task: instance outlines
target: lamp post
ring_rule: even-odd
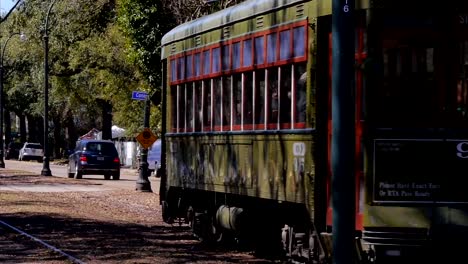
[[[12,33],[7,39],[1,48],[0,65],[0,168],[5,168],[4,155],[4,135],[3,131],[4,127],[4,100],[3,77],[4,71],[3,62],[5,50],[8,43],[11,38],[16,35],[20,35],[22,39],[24,35],[22,33],[16,32],[17,33]]]
[[[137,191],[146,192],[152,192],[150,180],[149,182],[148,178],[148,161],[147,163],[148,149],[146,148],[142,148],[140,158],[139,168],[140,168],[139,172],[139,176],[136,182],[136,189]],[[150,124],[149,120],[150,116],[150,102],[149,97],[148,97],[145,102],[144,119],[144,126],[145,128],[149,128]]]
[[[50,176],[52,175],[49,164],[49,157],[48,134],[48,87],[49,83],[48,82],[48,70],[49,72],[48,63],[48,26],[49,16],[52,8],[56,1],[57,0],[53,0],[48,9],[45,21],[44,30],[44,34],[43,38],[44,42],[44,141],[43,143],[44,147],[43,168],[41,172],[41,176]]]

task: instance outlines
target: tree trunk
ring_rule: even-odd
[[[102,134],[102,139],[109,140],[113,139],[112,138],[112,105],[107,101],[103,101],[102,104],[102,130],[101,128]]]
[[[54,126],[54,142],[53,147],[54,145],[53,152],[53,156],[56,158],[62,158],[62,156],[63,152],[61,151],[63,148],[64,147],[62,133],[61,129],[62,129],[61,123],[59,118],[53,118]]]
[[[5,108],[4,115],[4,121],[5,129],[4,127],[5,134],[4,132],[5,140],[5,146],[8,146],[12,139],[11,132],[11,119],[10,112],[6,109]]]
[[[36,119],[31,115],[27,115],[27,136],[25,141],[30,142],[43,142],[41,141],[36,141],[37,137],[37,126]]]
[[[43,145],[44,143],[44,121],[43,117],[37,117],[35,118],[37,131],[35,140],[37,140],[34,142],[42,142]],[[50,149],[49,147],[49,152],[47,153],[50,153]]]
[[[67,118],[64,125],[66,128],[66,133],[67,141],[65,144],[66,149],[74,149],[79,136],[76,130],[75,124],[74,122],[73,115],[70,111],[67,115]]]
[[[42,117],[36,117],[31,115],[27,115],[28,123],[28,134],[27,141],[30,142],[37,142],[43,144],[44,144],[43,140],[44,130],[43,120]]]
[[[20,138],[20,142],[22,143],[26,142],[27,136],[26,123],[26,119],[25,115],[21,114],[20,115],[16,115],[18,116],[20,121],[19,128]]]

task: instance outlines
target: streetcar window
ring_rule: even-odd
[[[291,36],[291,32],[290,30],[280,31],[280,60],[286,60],[290,58]]]
[[[224,45],[222,49],[222,64],[223,62],[222,68],[224,71],[228,71],[230,68],[230,57],[231,59],[230,52],[230,45]]]
[[[193,55],[188,55],[186,58],[186,71],[187,75],[186,77],[188,78],[192,78],[193,76]]]
[[[454,102],[454,111],[455,115],[454,120],[459,120],[454,125],[461,127],[468,127],[468,40],[460,39],[458,45],[458,66],[457,72],[458,72],[455,89],[456,89],[453,102]],[[466,29],[465,32],[466,35]]]
[[[178,73],[177,77],[178,75],[178,80],[183,80],[185,77],[185,57],[181,57],[179,58],[178,59]]]
[[[452,20],[454,31],[449,34],[446,30],[448,22],[421,15],[417,16],[410,15],[396,17],[392,15],[387,15],[382,18],[383,22],[380,37],[380,57],[367,59],[366,73],[370,72],[374,74],[380,69],[381,73],[376,92],[372,94],[374,100],[368,100],[368,107],[375,111],[368,111],[374,116],[373,120],[378,127],[415,127],[419,128],[434,127],[466,127],[468,118],[465,104],[466,100],[466,81],[465,52],[463,48],[463,43],[466,39],[466,29],[461,28],[456,25],[456,20]],[[411,21],[411,26],[400,23],[394,21]]]
[[[194,85],[193,83],[189,83],[186,86],[186,132],[190,132],[193,131],[194,121],[194,115],[193,111],[194,107],[193,102],[193,93]]]
[[[206,75],[210,73],[210,50],[207,50],[203,52],[203,74]]]
[[[172,131],[177,132],[224,131],[239,130],[305,128],[306,114],[306,63],[293,64],[292,58],[296,58],[293,62],[302,61],[306,58],[307,32],[306,26],[298,24],[294,27],[284,27],[257,33],[254,37],[243,36],[227,41],[221,45],[197,51],[191,52],[184,56],[178,55],[170,61],[170,75],[171,81],[180,84],[172,88],[171,95],[171,113]],[[256,70],[248,71],[254,65],[260,65]],[[202,80],[188,83],[201,77],[206,78]]]
[[[232,80],[231,76],[228,76],[223,78],[223,97],[222,95],[223,101],[223,130],[230,130],[231,120],[231,92]]]
[[[458,61],[459,63],[458,72],[459,72],[458,76],[456,92],[456,110],[457,114],[466,120],[468,116],[468,41],[464,40],[461,40],[458,45],[458,49],[459,57]]]
[[[203,88],[203,104],[202,102],[203,108],[203,130],[206,131],[210,131],[211,129],[211,122],[212,118],[211,113],[212,106],[211,93],[212,95],[211,88],[211,80],[206,80],[202,82]]]
[[[252,66],[252,40],[250,39],[248,39],[243,41],[243,67],[247,67]]]
[[[277,44],[277,35],[276,33],[272,33],[272,34],[267,35],[267,62],[270,63],[276,62],[276,54],[277,48],[276,50]]]
[[[295,85],[296,93],[294,106],[295,108],[295,123],[304,123],[306,120],[306,88],[307,76],[305,64],[301,64],[295,65],[295,69],[294,74],[296,87]]]
[[[171,108],[170,106],[171,112],[170,111],[171,120],[171,124],[172,132],[177,132],[177,108],[178,110],[177,103],[178,103],[177,96],[177,86],[172,86],[170,87],[171,99]]]
[[[268,103],[269,103],[268,107],[268,114],[267,118],[268,128],[277,129],[279,105],[278,74],[278,68],[274,67],[276,68],[271,68],[267,70],[268,79],[267,82],[268,91],[267,89]]]
[[[215,78],[213,81],[213,99],[214,103],[213,114],[215,130],[221,130],[221,118],[222,96],[221,91],[222,87],[222,83],[221,78]]]
[[[178,85],[178,132],[185,132],[185,110],[186,104],[185,106],[186,99],[185,88],[185,84],[181,84],[183,85]]]
[[[194,65],[195,77],[197,77],[201,76],[201,55],[200,53],[196,53],[194,56]]]
[[[232,68],[235,69],[239,69],[241,65],[240,63],[241,55],[241,47],[240,42],[239,42],[232,44],[232,65],[233,63]]]
[[[221,67],[220,62],[221,64],[221,59],[220,48],[214,48],[212,52],[212,61],[213,59],[212,66],[212,73],[218,73],[221,71]]]
[[[242,76],[241,74],[237,74],[233,76],[233,88],[232,86],[233,94],[233,105],[234,103],[233,112],[233,125],[235,125],[236,129],[240,129],[242,114]]]
[[[255,106],[255,124],[257,124],[256,129],[260,129],[264,128],[265,116],[265,70],[259,70],[255,72],[255,102],[254,100]]]
[[[293,47],[294,57],[301,57],[305,56],[306,42],[307,37],[306,34],[305,26],[300,26],[302,27],[295,27],[293,30]]]
[[[288,65],[280,68],[281,74],[280,82],[281,84],[279,88],[279,108],[281,128],[291,128],[291,118],[292,108],[291,104],[292,100],[291,101],[292,91],[292,77],[291,79],[292,71],[292,66]]]
[[[195,103],[194,101],[195,109],[195,131],[201,131],[202,117],[202,84],[199,80],[198,82],[195,82]]]
[[[252,78],[253,74],[252,72],[245,72],[247,73],[243,73],[243,104],[242,102],[243,110],[242,108],[243,114],[243,129],[249,129],[249,130],[253,128],[253,76]]]
[[[254,55],[256,65],[260,65],[265,63],[264,50],[264,36],[260,36],[255,38],[255,57]]]
[[[433,71],[435,57],[427,55],[433,53],[435,43],[416,34],[412,36],[407,35],[404,39],[395,39],[391,41],[384,41],[383,51],[384,79],[383,86],[380,92],[381,103],[375,106],[380,108],[380,121],[392,126],[406,125],[421,125],[425,123],[432,122],[439,111],[437,102],[438,91],[436,78],[440,75],[435,75]]]
[[[176,81],[177,79],[177,64],[176,60],[171,60],[171,81]]]

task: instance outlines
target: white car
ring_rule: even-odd
[[[38,143],[30,143],[26,142],[20,150],[18,160],[22,161],[23,159],[24,161],[31,160],[36,160],[40,163],[43,159],[43,157],[44,153],[42,145]]]

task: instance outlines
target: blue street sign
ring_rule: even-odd
[[[133,91],[132,94],[132,99],[137,100],[146,100],[148,96],[148,93],[146,92],[137,91]]]

